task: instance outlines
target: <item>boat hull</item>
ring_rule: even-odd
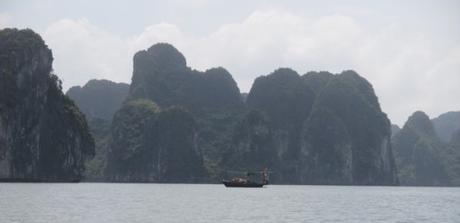
[[[223,181],[222,182],[225,186],[226,187],[237,187],[254,188],[260,188],[264,186],[264,184],[253,182],[245,182],[243,183],[239,182]]]

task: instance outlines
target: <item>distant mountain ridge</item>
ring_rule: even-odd
[[[238,137],[234,151],[230,152],[229,157],[240,154],[230,159],[235,163],[233,168],[240,166],[254,165],[249,157],[262,156],[271,161],[273,167],[281,174],[279,181],[306,184],[397,184],[396,172],[390,142],[389,120],[381,110],[376,97],[370,84],[353,71],[346,71],[336,75],[326,72],[311,72],[301,76],[292,70],[284,68],[277,70],[271,74],[257,78],[248,96],[247,103],[250,110],[248,120],[261,120],[256,122],[254,126],[247,126],[245,130],[236,130],[237,133],[245,132],[249,135]],[[264,133],[264,140],[257,139],[261,129]],[[268,163],[261,162],[257,167],[260,168]],[[375,131],[362,131],[365,129],[375,129]],[[370,139],[366,141],[361,139],[365,137]],[[361,161],[358,157],[365,157]],[[368,122],[359,122],[364,119]]]
[[[453,111],[445,113],[437,117],[432,119],[433,124],[436,131],[438,135],[443,142],[449,142],[454,132],[460,129],[460,111]]]
[[[207,176],[220,179],[227,169],[260,169],[267,167],[277,172],[277,176],[273,176],[273,181],[280,183],[356,184],[397,184],[396,172],[390,142],[390,125],[386,116],[381,110],[371,85],[354,71],[346,71],[339,75],[334,75],[327,72],[311,72],[302,76],[287,68],[278,69],[271,74],[257,78],[245,101],[231,75],[224,68],[213,68],[201,73],[186,66],[185,57],[170,44],[160,43],[134,55],[133,76],[129,94],[124,104],[114,117],[106,172],[111,180],[132,181],[160,181],[175,182],[178,176],[164,171],[172,168],[185,174],[180,176],[187,181]],[[168,139],[182,124],[185,117],[191,121],[180,129],[189,129],[173,138],[182,146],[175,147],[172,141],[165,141],[160,145],[154,139],[165,133]],[[167,122],[170,130],[164,129],[154,130],[159,123],[163,122],[162,117],[170,117]],[[197,172],[187,172],[179,163],[195,168]],[[147,113],[141,112],[144,106],[156,108]],[[177,155],[179,151],[192,154],[181,158]],[[355,116],[349,105],[360,112],[361,116]],[[325,141],[324,137],[329,135],[337,137]],[[174,107],[174,116],[161,115],[171,112]],[[130,144],[120,147],[128,139]],[[370,128],[376,131],[361,131]],[[367,142],[360,137],[368,137]],[[365,117],[366,122],[359,122]],[[331,127],[324,130],[325,125]]]
[[[139,52],[133,58],[132,84],[115,83],[107,80],[90,80],[86,85],[69,89],[67,96],[62,93],[59,79],[51,71],[53,58],[50,51],[39,36],[30,30],[5,29],[0,31],[0,119],[0,179],[63,181],[94,180],[128,182],[216,182],[229,175],[228,170],[260,170],[267,167],[272,171],[271,182],[281,184],[405,185],[442,186],[460,186],[460,111],[448,112],[432,119],[420,111],[415,112],[401,128],[391,124],[380,105],[372,86],[368,81],[352,70],[334,74],[325,71],[300,74],[289,68],[280,68],[255,80],[250,91],[242,94],[230,73],[222,67],[212,68],[202,72],[188,67],[184,56],[170,44],[160,43]]]
[[[161,43],[153,46],[147,50],[136,53],[134,57],[134,65],[132,82],[128,98],[121,110],[116,113],[111,129],[125,129],[129,131],[113,131],[112,138],[113,142],[110,148],[106,172],[111,180],[129,181],[134,180],[168,182],[189,181],[206,176],[203,160],[204,147],[211,147],[210,143],[217,143],[214,129],[209,131],[206,137],[198,137],[200,133],[204,136],[205,128],[213,129],[214,125],[221,129],[227,127],[213,120],[212,124],[204,124],[211,121],[209,114],[223,112],[243,105],[239,90],[230,74],[224,68],[214,68],[202,73],[191,69],[186,66],[185,58],[175,48],[168,44]],[[134,132],[137,140],[133,140],[129,145],[117,147]],[[156,109],[151,109],[147,117],[140,111],[151,102]],[[133,163],[137,156],[146,157],[146,161]],[[129,170],[133,169],[142,168],[134,172]],[[121,174],[117,169],[124,170]],[[190,154],[184,157],[180,154]],[[142,100],[142,103],[134,103]],[[134,117],[137,119],[128,121]],[[159,130],[157,126],[163,126]],[[225,119],[226,114],[222,114]]]
[[[451,112],[442,115],[436,119],[431,120],[424,112],[418,111],[411,115],[401,130],[394,135],[393,140],[393,146],[398,167],[399,178],[402,185],[435,186],[439,186],[460,185],[460,145],[456,142],[460,129],[453,131],[452,126],[456,123],[449,122],[448,128],[442,128],[442,126],[447,124],[444,118],[449,117],[453,117]],[[451,141],[447,142],[441,140],[440,135],[445,136],[452,131]],[[438,129],[434,128],[437,122]]]
[[[117,83],[107,80],[98,80],[94,79],[89,81],[82,87],[78,86],[71,87],[65,94],[72,99],[78,106],[89,120],[94,119],[100,119],[111,120],[115,112],[120,108],[128,93],[129,89],[129,85],[124,83]]]
[[[67,96],[72,99],[75,103],[85,115],[89,125],[91,134],[94,136],[96,147],[96,155],[93,159],[86,162],[86,167],[85,176],[87,180],[100,180],[104,179],[104,171],[107,161],[107,156],[108,146],[110,139],[112,119],[116,111],[120,109],[129,92],[129,85],[124,83],[116,83],[108,80],[100,79],[101,80],[93,79],[87,82],[84,86],[75,86],[70,88],[66,93]]]

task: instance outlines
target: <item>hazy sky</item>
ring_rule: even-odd
[[[349,69],[355,70],[372,83],[383,109],[394,123],[401,125],[413,111],[422,110],[432,117],[451,110],[460,110],[460,1],[365,1],[267,1],[257,0],[250,1],[236,0],[229,1],[217,0],[130,1],[60,0],[0,0],[0,27],[32,28],[42,36],[54,53],[54,70],[62,80],[65,89],[74,85],[81,85],[94,78],[102,78],[129,83],[132,73],[132,56],[136,51],[147,48],[157,42],[170,42],[184,54],[190,67],[200,70],[222,65],[233,75],[242,92],[248,92],[256,76],[265,75],[280,67],[291,67],[301,74],[314,70],[324,70],[336,73]]]

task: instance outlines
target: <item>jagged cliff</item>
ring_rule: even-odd
[[[117,83],[107,80],[98,80],[94,79],[89,81],[82,87],[78,86],[71,87],[66,93],[67,96],[73,100],[84,114],[88,120],[98,119],[111,120],[115,112],[120,108],[128,93],[129,89],[129,85],[124,83]]]
[[[134,57],[133,77],[127,101],[115,115],[112,125],[112,141],[109,151],[106,173],[111,180],[128,181],[179,182],[201,181],[206,174],[203,162],[203,151],[210,142],[202,133],[206,131],[203,127],[211,117],[207,115],[211,111],[223,109],[232,104],[238,104],[241,100],[239,91],[229,73],[221,68],[214,68],[202,73],[191,69],[186,66],[185,58],[173,47],[168,44],[156,44],[147,50],[138,52]],[[144,112],[146,107],[152,108]],[[211,133],[207,137],[214,138]]]
[[[196,71],[186,66],[186,61],[183,55],[171,45],[163,43],[159,43],[154,45],[147,50],[140,51],[135,54],[133,61],[134,66],[133,71],[132,82],[130,88],[130,98],[147,98],[155,102],[161,107],[165,107],[177,105],[181,105],[192,111],[201,111],[205,109],[209,109],[225,107],[241,104],[242,101],[238,87],[230,74],[223,68],[213,68],[203,72]]]
[[[296,183],[299,176],[295,169],[298,164],[295,157],[299,155],[303,122],[309,114],[313,103],[314,96],[313,91],[304,84],[300,76],[293,70],[286,68],[281,68],[266,76],[262,76],[256,79],[250,91],[246,101],[249,112],[248,117],[244,118],[242,123],[234,130],[233,137],[232,148],[226,155],[231,157],[225,157],[225,159],[231,162],[224,163],[231,168],[251,168],[247,165],[256,165],[248,161],[246,165],[236,162],[237,163],[231,163],[235,160],[248,160],[252,153],[266,153],[261,156],[266,157],[266,161],[259,164],[273,163],[267,167],[278,170],[278,176],[272,178],[274,182],[289,182]],[[260,169],[265,167],[260,165],[252,168]],[[264,136],[264,140],[257,139]]]
[[[84,169],[84,161],[94,155],[94,142],[89,132],[84,116],[69,98],[62,93],[60,81],[52,72],[52,54],[39,35],[30,30],[5,29],[0,31],[0,177],[18,180],[67,181],[80,180]]]
[[[85,115],[92,134],[95,140],[95,152],[96,154],[94,158],[86,162],[85,178],[89,180],[97,180],[99,181],[104,179],[104,168],[106,167],[107,159],[107,153],[110,142],[111,131],[110,131],[112,120],[114,113],[120,109],[129,92],[129,85],[124,83],[116,83],[105,79],[98,80],[94,79],[89,81],[83,86],[75,86],[70,88],[66,93],[67,96],[72,99],[75,103]]]
[[[448,144],[445,159],[447,173],[449,177],[450,181],[450,185],[460,186],[460,129],[456,129],[451,136],[451,140]]]
[[[241,164],[240,160],[249,160],[256,154],[263,153],[266,162],[257,162],[259,169],[266,165],[275,170],[274,181],[286,183],[319,184],[397,184],[396,170],[393,158],[390,142],[390,124],[385,114],[381,111],[376,97],[371,86],[368,82],[353,71],[346,71],[338,75],[334,75],[326,72],[311,72],[301,76],[289,69],[279,69],[271,74],[256,79],[247,100],[249,112],[245,119],[235,132],[233,151],[227,153],[226,164],[231,167],[254,165],[254,163]]]
[[[135,54],[133,61],[133,75],[128,96],[120,109],[114,116],[109,136],[106,141],[107,156],[106,176],[111,180],[122,181],[184,182],[199,181],[207,177],[218,179],[228,170],[255,170],[267,167],[273,170],[272,183],[329,184],[398,184],[396,170],[390,142],[390,123],[381,109],[371,85],[352,70],[335,75],[327,72],[312,72],[302,75],[288,68],[281,68],[268,75],[257,78],[248,94],[241,94],[230,73],[223,68],[214,68],[201,72],[187,67],[185,57],[170,44],[160,43]]]
[[[198,147],[196,123],[192,116],[183,109],[175,107],[160,111],[159,107],[151,101],[147,99],[134,99],[124,103],[122,108],[116,113],[112,127],[112,141],[109,152],[106,174],[109,180],[118,181],[151,182],[193,182],[201,180],[205,175],[205,171],[203,167],[201,152]]]
[[[451,111],[442,114],[435,118],[431,120],[433,124],[435,130],[437,134],[442,141],[446,143],[450,141],[452,136],[455,131],[460,129],[460,111]]]
[[[444,186],[453,185],[460,185],[460,147],[455,141],[457,133],[452,134],[452,139],[450,143],[443,142],[439,137],[434,127],[433,123],[425,113],[421,111],[417,111],[409,117],[403,127],[393,138],[392,144],[395,149],[395,157],[397,162],[399,179],[402,185]]]
[[[353,71],[345,71],[340,74],[333,76],[315,100],[314,108],[306,124],[304,154],[307,153],[307,159],[317,163],[318,170],[307,167],[306,171],[312,171],[313,182],[317,180],[315,176],[328,175],[323,173],[324,167],[331,168],[325,170],[337,174],[338,178],[354,184],[397,184],[396,171],[390,141],[390,123],[385,113],[381,111],[377,98],[370,83]],[[325,178],[326,182],[332,180]],[[336,155],[336,159],[330,159]]]

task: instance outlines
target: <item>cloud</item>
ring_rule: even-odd
[[[11,24],[11,16],[9,14],[5,13],[0,13],[0,29],[2,29],[10,26]]]
[[[42,36],[53,51],[54,61],[54,70],[63,81],[65,88],[75,85],[81,85],[90,79],[95,78],[104,78],[111,79],[115,81],[127,81],[126,77],[130,72],[129,62],[131,59],[130,51],[124,40],[119,37],[112,35],[93,25],[86,19],[73,20],[65,19],[52,24],[44,31]]]
[[[84,85],[88,80],[96,78],[102,79],[108,79],[119,82],[125,82],[129,83],[132,72],[132,57],[135,52],[148,48],[154,43],[159,42],[168,42],[180,44],[180,40],[181,33],[175,26],[164,23],[147,27],[141,34],[127,38],[123,38],[112,34],[90,23],[91,22],[84,18],[78,20],[64,19],[53,23],[45,29],[42,36],[53,52],[54,59],[54,70],[63,81],[64,90],[74,85]]]
[[[334,15],[312,19],[306,17],[295,15],[285,11],[270,10],[268,11],[257,11],[251,14],[247,19],[240,23],[224,25],[218,30],[204,39],[200,48],[208,50],[203,55],[212,55],[213,61],[207,62],[215,66],[221,64],[231,70],[241,87],[245,91],[249,90],[254,78],[260,75],[265,75],[279,67],[292,67],[302,73],[311,70],[331,70],[336,72],[349,68],[341,53],[349,48],[359,37],[362,31],[352,18],[339,15]],[[208,43],[213,43],[213,47],[207,47]],[[201,67],[203,62],[197,61]]]
[[[438,37],[431,34],[409,30],[404,24],[390,21],[379,26],[370,28],[354,17],[340,14],[310,17],[283,10],[259,10],[252,13],[242,21],[222,25],[214,31],[200,36],[195,36],[184,32],[174,24],[162,23],[151,25],[135,36],[122,37],[112,34],[84,19],[72,20],[66,19],[55,22],[46,28],[42,35],[53,51],[55,59],[54,67],[57,74],[63,79],[65,88],[75,85],[81,85],[91,78],[103,78],[130,83],[132,72],[132,57],[136,51],[145,49],[158,42],[171,42],[185,55],[189,66],[202,70],[217,66],[223,66],[231,72],[242,91],[248,91],[257,76],[268,74],[278,67],[292,67],[302,74],[312,70],[325,70],[336,72],[348,69],[354,69],[372,83],[380,100],[383,109],[395,123],[402,124],[413,111],[420,109],[434,115],[450,110],[460,109],[460,102],[454,95],[460,95],[460,45],[458,41],[448,44],[434,40]]]
[[[162,23],[154,25],[145,28],[143,32],[139,35],[131,37],[127,40],[126,44],[132,49],[137,51],[138,50],[146,49],[155,43],[160,42],[167,42],[172,44],[176,46],[176,47],[181,46],[187,41],[184,36],[184,35],[179,29],[179,28],[174,25],[166,23]]]

